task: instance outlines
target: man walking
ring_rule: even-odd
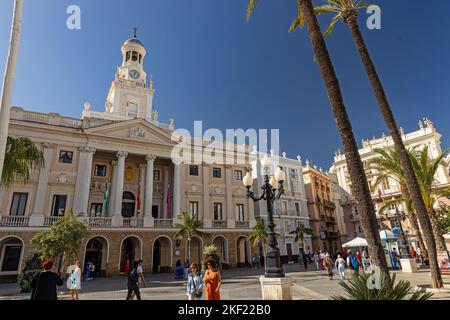
[[[139,275],[138,270],[139,262],[135,261],[133,264],[132,270],[129,272],[128,276],[128,280],[127,284],[128,290],[127,298],[126,299],[127,301],[131,299],[133,292],[138,300],[141,300],[141,297],[138,283],[139,281]]]

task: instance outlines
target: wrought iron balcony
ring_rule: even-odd
[[[212,227],[215,228],[227,228],[227,221],[213,221],[212,223]]]
[[[173,226],[173,220],[171,219],[154,219],[154,225],[155,227],[164,228],[172,228]]]

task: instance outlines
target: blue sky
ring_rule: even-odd
[[[280,128],[281,149],[294,159],[298,153],[326,169],[331,165],[335,150],[341,146],[318,67],[314,62],[311,46],[304,30],[289,35],[287,31],[296,14],[295,1],[262,0],[250,24],[245,21],[246,1],[176,0],[40,0],[25,2],[24,22],[13,104],[28,109],[43,112],[57,112],[65,116],[80,117],[83,103],[90,100],[95,110],[103,111],[107,92],[121,59],[120,47],[131,35],[131,28],[139,27],[138,37],[147,47],[146,71],[153,75],[157,91],[155,103],[162,122],[174,117],[176,126],[191,129],[195,120],[203,120],[205,128]],[[450,31],[450,0],[417,1],[419,0],[373,1],[383,7],[382,30],[371,31],[365,28],[366,15],[360,15],[360,24],[399,123],[408,131],[415,130],[419,119],[428,115],[443,135],[443,148],[450,146]],[[358,141],[387,132],[347,27],[339,23],[332,37],[327,40]],[[8,44],[13,0],[2,0],[0,6],[0,71],[3,76]],[[71,31],[66,28],[66,8],[72,4],[80,5],[82,12],[82,29]],[[323,28],[330,17],[324,17],[320,19]]]

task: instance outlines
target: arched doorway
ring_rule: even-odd
[[[87,242],[85,251],[84,264],[84,269],[86,269],[86,265],[91,261],[95,266],[95,277],[106,277],[109,249],[109,245],[106,239],[98,236],[92,238]]]
[[[125,218],[131,218],[135,216],[136,200],[136,199],[133,193],[129,192],[124,192],[123,194],[122,207],[122,216]]]
[[[152,273],[170,273],[172,269],[172,241],[168,238],[163,236],[158,238],[154,241],[153,248],[153,254]]]
[[[244,267],[249,265],[250,263],[250,254],[251,256],[250,248],[250,244],[246,237],[242,236],[237,239],[237,251],[236,249],[237,257],[237,266],[240,267]]]
[[[23,240],[17,237],[12,236],[10,237],[6,237],[0,240],[0,278],[7,280],[16,281],[22,267],[22,261],[24,249],[24,244]]]
[[[203,251],[202,246],[202,241],[200,238],[196,237],[192,237],[192,238],[189,245],[189,241],[186,241],[186,257],[189,258],[190,264],[195,263],[199,266],[200,266],[203,258],[202,251]]]
[[[121,245],[120,273],[121,271],[121,273],[125,272],[125,267],[127,263],[128,259],[130,263],[130,264],[139,259],[141,259],[141,240],[135,236],[131,236],[124,239]]]
[[[228,262],[228,252],[227,243],[226,239],[222,236],[218,236],[214,239],[213,243],[217,249],[217,254],[220,258],[222,262]]]

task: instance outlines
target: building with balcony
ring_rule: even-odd
[[[11,137],[29,137],[44,154],[45,166],[32,172],[31,179],[25,183],[15,183],[0,192],[0,278],[15,277],[22,268],[25,257],[35,250],[30,240],[37,231],[47,230],[70,210],[90,227],[88,235],[82,242],[79,258],[82,264],[92,260],[102,275],[117,275],[123,272],[127,260],[143,259],[145,271],[166,272],[174,269],[177,260],[187,257],[187,239],[175,240],[175,223],[180,223],[182,211],[199,217],[208,236],[201,239],[194,236],[190,245],[191,262],[201,263],[204,245],[215,244],[223,261],[231,266],[247,265],[251,260],[252,248],[247,238],[256,222],[253,201],[248,199],[242,181],[245,172],[250,170],[249,161],[231,165],[221,163],[207,164],[203,161],[186,164],[173,163],[172,152],[177,140],[173,140],[174,121],[162,122],[153,106],[154,89],[152,79],[148,80],[144,67],[144,61],[147,52],[143,44],[135,36],[122,45],[123,61],[117,72],[106,100],[105,112],[93,111],[86,102],[81,119],[68,118],[55,113],[46,114],[28,111],[17,107],[12,108],[9,133]],[[291,182],[296,184],[301,176],[300,165],[296,165],[296,177]],[[225,151],[236,157],[239,151]],[[241,156],[244,160],[249,155],[244,152]]]
[[[273,156],[273,161],[285,171],[287,180],[284,184],[284,193],[281,197],[275,204],[274,222],[276,226],[275,229],[278,235],[278,245],[280,252],[282,263],[289,263],[298,262],[299,255],[303,252],[308,253],[312,252],[312,244],[310,235],[305,235],[303,241],[295,241],[295,235],[291,234],[301,224],[307,228],[310,228],[308,209],[303,174],[303,167],[301,158],[299,155],[296,160],[287,158],[286,152],[279,156]],[[259,162],[252,161],[253,176],[257,178],[253,192],[259,193],[264,182],[263,177],[264,173]],[[267,226],[267,206],[265,201],[255,203],[255,217],[258,219],[264,219]],[[260,255],[263,256],[263,251],[260,245]],[[262,158],[264,154],[259,154],[257,158]]]
[[[332,253],[338,251],[341,247],[340,234],[338,225],[342,224],[341,217],[336,214],[337,210],[336,204],[333,198],[332,183],[328,173],[314,166],[307,159],[306,166],[303,170],[306,195],[308,203],[308,209],[310,220],[310,226],[313,231],[312,244],[312,251],[317,252],[320,250]]]
[[[360,228],[356,205],[353,199],[352,192],[352,187],[345,159],[345,155],[339,149],[335,154],[333,166],[330,170],[335,176],[334,180],[339,187],[343,203],[347,203],[348,208],[344,212],[347,228],[347,233],[348,237],[353,237],[358,234]],[[401,129],[401,132],[404,143],[407,148],[416,148],[420,150],[425,147],[429,149],[429,154],[433,159],[442,154],[441,141],[441,134],[439,134],[432,122],[427,117],[419,122],[418,130],[408,133]],[[380,188],[372,192],[372,198],[374,202],[377,213],[380,229],[391,229],[396,226],[398,226],[398,222],[395,207],[388,210],[383,214],[379,214],[378,209],[383,206],[384,202],[401,196],[400,184],[393,178],[389,178],[384,181]],[[394,144],[391,136],[386,136],[384,133],[381,138],[373,138],[362,141],[362,147],[359,151],[362,162],[366,164],[368,160],[378,156],[374,151],[375,149],[394,148]],[[440,166],[435,176],[435,181],[434,188],[447,188],[450,184],[450,178],[448,170],[444,166]],[[403,226],[408,238],[413,238],[415,234],[408,220],[403,222]],[[377,172],[373,170],[367,171],[366,174],[369,184],[376,179]],[[449,203],[448,199],[441,198],[441,202]],[[446,162],[449,163],[447,158]]]

